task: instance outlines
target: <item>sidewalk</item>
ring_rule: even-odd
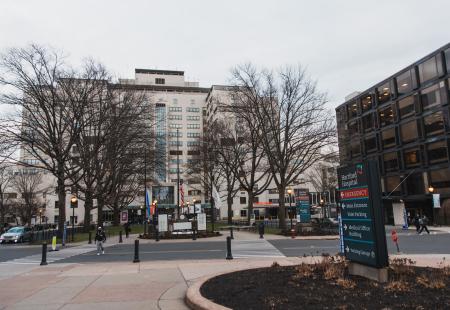
[[[275,261],[282,265],[291,265],[303,262],[314,262],[320,261],[322,257],[297,257],[285,258],[254,259],[215,260],[193,261],[164,261],[144,262],[135,264],[127,263],[85,264],[54,264],[44,267],[36,266],[0,265],[0,279],[4,285],[0,285],[0,309],[82,309],[111,310],[118,309],[122,310],[147,309],[177,310],[188,309],[184,303],[184,299],[187,288],[200,278],[224,272],[230,272],[249,268],[268,267]],[[401,255],[397,257],[409,257],[416,261],[418,266],[438,266],[444,257],[446,261],[450,262],[450,255]]]

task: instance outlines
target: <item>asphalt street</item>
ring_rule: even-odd
[[[238,257],[264,257],[318,255],[325,253],[336,254],[339,249],[339,240],[314,240],[284,239],[264,241],[256,238],[252,241],[233,241],[233,256]],[[200,240],[194,241],[149,243],[140,245],[140,261],[159,260],[181,260],[220,259],[226,257],[226,243],[222,241],[204,241]],[[399,250],[404,254],[450,254],[450,233],[437,233],[417,235],[413,233],[399,233]],[[69,257],[60,259],[56,263],[78,263],[131,261],[134,256],[134,244],[119,244],[106,248],[104,255],[96,256],[95,245],[92,245],[92,251],[88,250],[80,254],[74,253]],[[0,245],[0,262],[5,262],[41,253],[41,246],[13,245]],[[391,255],[397,253],[395,245],[387,234],[388,251]]]

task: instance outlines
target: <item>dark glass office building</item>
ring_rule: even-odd
[[[406,213],[410,218],[417,214],[426,215],[435,224],[450,224],[450,164],[449,157],[450,129],[449,116],[450,48],[450,43],[439,49],[347,101],[336,108],[339,147],[341,164],[355,163],[364,160],[375,160],[379,163],[386,222],[400,224],[406,207]],[[440,208],[433,208],[432,192],[440,195]]]

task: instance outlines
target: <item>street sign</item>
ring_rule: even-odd
[[[201,213],[197,214],[197,216],[198,230],[202,231],[206,230],[206,214],[204,213]]]
[[[383,209],[381,201],[381,192],[379,184],[379,176],[377,163],[372,161],[338,168],[338,174],[343,232],[344,250],[345,256],[350,260],[373,267],[382,268],[388,266],[388,259],[385,235]]]
[[[167,214],[158,214],[158,226],[159,232],[164,232],[168,231],[168,219]]]
[[[441,208],[440,201],[440,194],[433,194],[433,208]]]
[[[310,206],[309,199],[309,194],[308,190],[298,189],[294,189],[295,198],[297,213],[297,219],[298,219],[300,223],[309,223],[311,220]]]

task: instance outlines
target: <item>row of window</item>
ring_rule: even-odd
[[[196,107],[186,107],[186,112],[191,112],[196,113],[200,112],[200,108]],[[169,112],[182,112],[182,107],[169,107]]]
[[[414,94],[406,97],[392,104],[383,107],[374,112],[362,116],[360,120],[350,120],[347,126],[350,135],[362,132],[368,132],[378,128],[382,128],[394,123],[432,109],[447,103],[447,99],[445,83],[442,81],[425,89],[419,94]]]
[[[406,70],[389,81],[369,92],[359,96],[358,98],[353,100],[345,106],[345,113],[348,119],[355,117],[360,113],[363,113],[375,107],[376,104],[380,105],[401,97],[419,88],[419,86],[426,86],[431,81],[442,76],[446,73],[450,72],[450,49],[448,49],[442,53],[439,53],[426,60],[417,66]]]
[[[443,194],[446,193],[450,193],[450,168],[440,168],[431,170],[425,173],[421,172],[418,172],[407,174],[402,177],[398,175],[390,176],[386,176],[383,178],[384,184],[384,192],[386,195],[390,194],[394,196],[399,195],[422,195],[427,193],[427,188],[426,184],[431,185],[435,190],[435,192]],[[426,179],[429,182],[425,182]]]
[[[407,169],[416,167],[422,165],[435,165],[435,164],[448,162],[448,145],[446,140],[444,140],[417,146],[400,151],[389,152],[382,155],[383,171],[385,172],[396,171],[400,169]]]
[[[197,156],[200,155],[200,151],[196,150],[188,150],[187,153],[187,155]],[[170,150],[169,153],[169,155],[183,155],[183,151],[181,150]]]
[[[363,151],[367,154],[378,151],[382,149],[389,149],[398,145],[405,145],[414,142],[418,140],[432,137],[444,134],[449,129],[448,122],[448,115],[442,111],[439,111],[425,116],[421,119],[416,119],[403,123],[398,126],[388,128],[375,135],[365,136],[362,142],[363,149],[359,139],[351,141],[350,145],[351,157],[358,157]]]
[[[169,146],[180,146],[180,147],[184,145],[184,142],[182,141],[169,141]],[[200,142],[198,141],[188,141],[186,142],[187,146],[199,146],[200,144]]]
[[[172,114],[170,115],[169,116],[169,120],[181,120],[183,119],[182,115],[176,114]],[[196,121],[200,120],[200,116],[196,116],[188,115],[187,118],[188,121]]]
[[[169,128],[174,129],[179,129],[183,128],[183,125],[181,124],[177,124],[171,123],[173,124],[169,124]],[[200,124],[187,124],[186,128],[189,129],[200,129]],[[176,134],[175,135],[176,137]]]

